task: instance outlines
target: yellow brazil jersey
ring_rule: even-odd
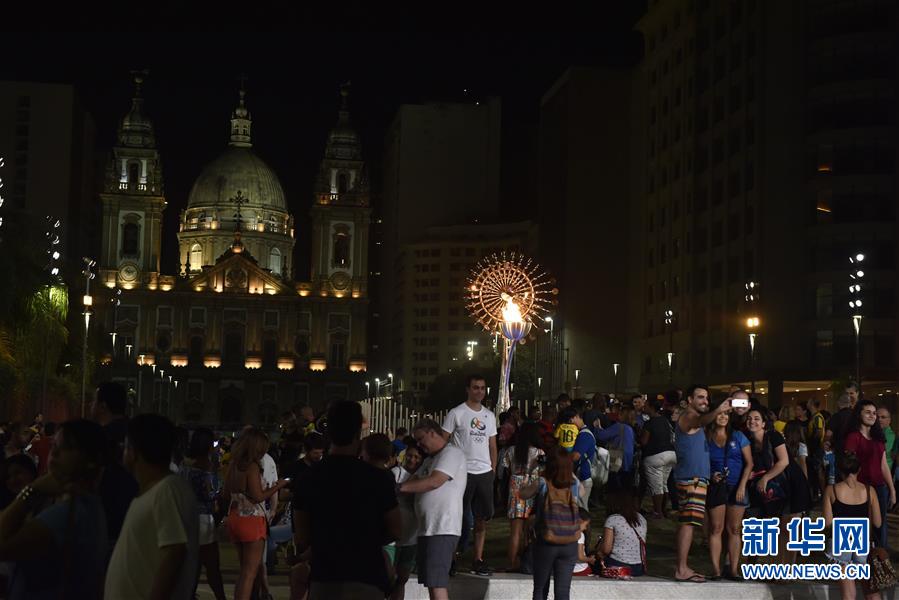
[[[558,426],[553,436],[559,440],[559,445],[563,448],[570,451],[573,448],[579,431],[577,426],[569,423],[565,423]]]

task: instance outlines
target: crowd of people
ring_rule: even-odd
[[[359,402],[334,402],[318,420],[309,406],[283,415],[277,440],[252,425],[229,437],[201,427],[188,431],[153,413],[126,418],[126,391],[114,382],[99,385],[89,419],[70,420],[57,427],[38,415],[30,427],[4,423],[1,434],[6,458],[0,476],[0,573],[8,598],[65,598],[194,599],[202,571],[216,600],[227,598],[220,568],[219,541],[225,536],[236,548],[239,567],[233,599],[270,599],[268,572],[285,549],[293,599],[401,599],[413,573],[434,600],[449,598],[450,580],[470,551],[472,573],[489,578],[494,572],[484,553],[488,522],[502,509],[509,523],[506,562],[499,570],[533,575],[533,599],[546,599],[552,581],[555,599],[567,599],[574,576],[639,577],[648,573],[647,539],[655,520],[676,519],[674,580],[689,582],[740,578],[742,520],[749,516],[780,519],[784,540],[789,519],[820,510],[826,518],[870,515],[877,547],[888,548],[886,512],[896,504],[897,449],[889,410],[862,397],[851,382],[837,400],[838,412],[828,414],[817,399],[785,407],[776,415],[738,387],[716,401],[706,385],[649,398],[635,394],[625,402],[600,394],[590,402],[561,395],[554,403],[522,412],[515,407],[496,416],[485,404],[486,379],[475,375],[468,378],[465,401],[448,411],[442,423],[424,417],[409,431],[371,432]],[[712,572],[702,576],[689,565],[696,531],[707,546]],[[600,532],[591,540],[591,523],[600,506],[605,517]],[[854,584],[840,582],[844,598],[854,598]],[[778,563],[795,561],[782,543]]]

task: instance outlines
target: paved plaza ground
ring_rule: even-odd
[[[613,581],[596,578],[576,578],[572,590],[572,599],[585,598],[611,600],[619,598],[658,599],[738,598],[742,600],[839,600],[839,591],[835,585],[802,585],[779,583],[772,584],[722,581],[699,584],[678,583],[672,580],[675,560],[674,536],[677,525],[672,519],[650,521],[647,543],[649,576],[626,582]],[[463,572],[470,564],[470,550],[460,566],[460,574],[453,579],[450,597],[467,600],[490,599],[514,600],[530,598],[531,576],[499,573],[490,578],[473,576]],[[509,525],[504,517],[490,522],[485,552],[488,563],[495,567],[504,567]],[[229,599],[233,593],[233,584],[237,575],[237,559],[234,547],[224,542],[221,546],[223,571]],[[691,566],[699,572],[707,574],[712,571],[707,547],[697,531],[691,555]],[[285,563],[281,559],[270,579],[275,600],[288,600],[289,594]],[[899,548],[899,515],[890,515],[891,548]],[[427,591],[412,582],[407,587],[407,600],[427,599]],[[605,517],[604,509],[593,510],[593,540],[601,532]],[[204,600],[214,598],[208,588],[201,585],[200,598]],[[891,594],[884,594],[884,600],[899,600],[899,592],[893,590]],[[894,565],[899,557],[894,553]]]

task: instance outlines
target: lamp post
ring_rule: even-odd
[[[575,376],[574,395],[575,399],[579,398],[579,375],[581,370],[579,369],[575,369]]]
[[[550,396],[553,390],[555,381],[554,372],[555,365],[554,360],[555,341],[554,334],[554,322],[553,317],[548,316],[543,319],[544,321],[549,324],[549,329],[544,331],[550,333],[549,344],[549,356],[548,360],[549,370],[549,385],[548,385]]]
[[[84,257],[83,260],[85,267],[82,272],[85,278],[86,285],[83,300],[84,312],[83,312],[85,324],[82,352],[82,364],[81,417],[85,418],[86,406],[87,359],[88,336],[91,311],[90,310],[94,300],[90,294],[90,281],[96,277],[92,269],[97,263],[88,257]]]
[[[614,394],[617,399],[618,385],[618,372],[619,374],[620,363],[613,363],[614,381]]]
[[[861,281],[865,275],[862,266],[866,256],[862,253],[857,253],[849,258],[851,267],[850,274],[850,283],[849,290],[851,295],[849,303],[855,336],[855,379],[858,386],[861,387],[860,360],[860,332],[863,315],[862,308],[863,304],[862,299],[862,290]]]
[[[365,384],[366,392],[366,399],[370,399],[370,383],[369,381],[365,381],[364,384]]]
[[[468,340],[466,346],[467,346],[466,350],[467,360],[473,360],[475,353],[475,348],[478,344],[478,341],[474,340]]]
[[[139,354],[138,379],[137,402],[137,409],[139,413],[140,409],[142,398],[142,380],[143,368],[145,364],[145,354]]]
[[[757,314],[757,309],[756,304],[759,299],[759,292],[760,284],[755,281],[748,281],[745,285],[745,299],[747,306],[747,317],[745,322],[748,333],[748,337],[750,348],[750,362],[749,367],[751,382],[751,394],[754,395],[755,391],[755,349],[758,335],[757,331],[760,326],[760,319]]]
[[[378,398],[380,394],[380,380],[379,378],[375,378],[376,388],[376,393],[375,398]]]
[[[673,350],[673,324],[675,317],[675,312],[670,307],[664,311],[664,322],[669,335],[669,348],[667,353],[667,357],[669,377],[668,382],[670,386],[673,382],[673,362],[675,354]]]

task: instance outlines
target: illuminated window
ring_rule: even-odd
[[[191,271],[200,271],[202,266],[203,260],[203,255],[202,246],[199,244],[194,244],[191,248],[190,252],[189,261]]]
[[[269,267],[272,273],[278,275],[282,275],[282,258],[280,250],[277,248],[272,248],[269,259]]]

